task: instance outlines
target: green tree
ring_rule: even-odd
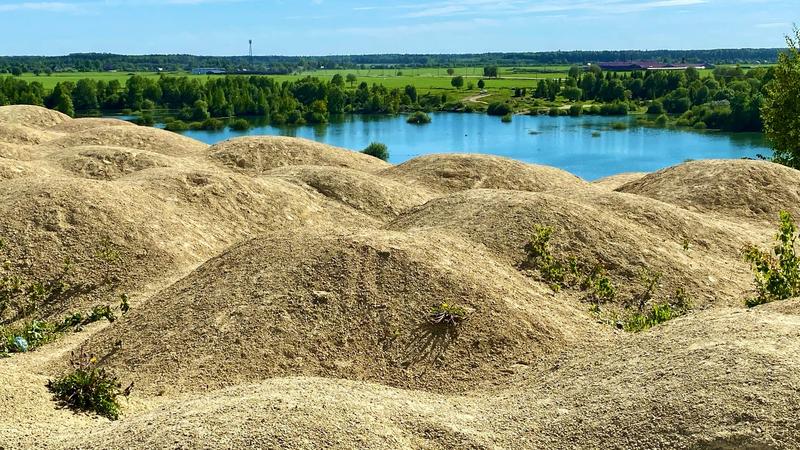
[[[774,69],[773,74],[774,78],[767,87],[767,97],[762,110],[765,133],[773,148],[775,161],[788,166],[800,169],[800,29],[795,27],[793,36],[786,36],[788,51],[780,54],[778,64]]]
[[[384,144],[379,142],[373,142],[367,147],[362,151],[362,153],[378,158],[384,161],[388,161],[389,157],[388,147]]]
[[[448,68],[447,70],[447,74],[450,76],[453,76],[455,72],[456,71],[452,68]]]
[[[21,76],[23,72],[21,68],[17,66],[16,66],[11,69],[11,74],[14,76]]]
[[[457,89],[461,89],[464,85],[464,77],[462,76],[456,76],[458,77],[453,77],[451,80],[451,85]]]
[[[580,75],[582,72],[581,68],[577,66],[571,66],[568,73],[568,76],[573,79],[577,79]]]
[[[355,74],[349,73],[348,75],[347,73],[346,80],[349,84],[350,82],[351,88],[352,88],[357,80],[357,76]]]
[[[484,89],[486,84],[484,80],[482,79],[480,79],[477,85],[479,89]]]
[[[82,79],[77,82],[75,90],[72,93],[72,99],[75,109],[79,111],[84,111],[95,110],[99,108],[97,84],[94,80],[86,79]]]
[[[344,78],[340,74],[336,73],[333,77],[331,81],[331,85],[340,87],[344,86],[345,82]]]
[[[497,78],[499,74],[499,71],[497,66],[486,66],[488,67],[484,67],[484,77],[486,77]]]
[[[75,115],[73,103],[69,90],[64,84],[58,83],[56,86],[51,97],[51,102],[53,105],[53,109],[61,112],[71,117]]]

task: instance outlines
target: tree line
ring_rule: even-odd
[[[184,55],[121,55],[101,53],[80,53],[61,56],[10,56],[0,57],[0,73],[28,72],[43,73],[58,71],[73,71],[90,72],[114,70],[131,72],[154,71],[187,71],[201,67],[218,67],[232,72],[246,70],[269,71],[273,73],[286,73],[324,68],[331,69],[346,69],[487,66],[566,65],[617,61],[648,60],[669,63],[679,62],[722,64],[775,63],[782,49],[716,49],[712,50],[689,50],[565,51],[463,54],[433,54],[429,55],[399,54],[322,56],[301,57],[297,56],[255,56],[252,60],[247,56],[231,56],[227,57]]]

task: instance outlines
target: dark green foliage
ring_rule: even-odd
[[[502,122],[505,123],[511,123],[513,119],[513,116],[510,114],[505,114],[501,119]]]
[[[185,122],[181,120],[172,120],[165,123],[165,130],[175,132],[180,132],[185,131],[189,129],[189,125]]]
[[[692,307],[690,298],[682,288],[678,289],[673,296],[665,301],[652,303],[662,277],[661,272],[653,272],[643,268],[639,273],[639,280],[642,291],[633,298],[634,305],[628,307],[626,316],[620,324],[625,331],[634,332],[640,332],[672,319],[686,314]]]
[[[433,307],[431,311],[427,316],[428,322],[434,325],[453,327],[457,326],[467,319],[467,312],[465,308],[454,304],[444,302]]]
[[[665,111],[662,104],[660,102],[654,101],[648,105],[647,114],[659,115],[664,114]]]
[[[232,122],[231,121],[230,127],[232,130],[241,131],[245,131],[249,130],[251,126],[249,122],[247,120],[243,119],[237,119]]]
[[[569,113],[570,116],[575,117],[581,116],[583,113],[583,106],[580,104],[574,104],[570,106]]]
[[[630,332],[640,332],[667,321],[685,314],[685,310],[682,310],[667,303],[653,305],[643,310],[635,312],[627,317],[623,323],[623,330]]]
[[[512,109],[510,105],[506,103],[500,102],[493,102],[488,105],[487,112],[488,115],[497,116],[504,116],[511,113]]]
[[[457,89],[461,89],[464,85],[465,81],[463,76],[456,76],[451,79],[451,85]]]
[[[752,245],[746,247],[743,252],[745,260],[750,263],[754,273],[757,296],[746,301],[748,308],[774,301],[786,299],[800,295],[800,256],[797,251],[796,244],[798,239],[797,228],[790,213],[783,210],[780,214],[780,225],[772,252],[764,251]]]
[[[614,130],[615,130],[619,131],[628,129],[628,125],[626,123],[620,122],[616,122],[611,124],[611,128]]]
[[[384,161],[388,161],[389,157],[388,147],[385,144],[377,142],[373,142],[362,151],[362,153],[375,157]]]
[[[56,335],[56,329],[53,325],[41,320],[33,320],[16,327],[0,327],[0,355],[7,355],[10,353],[21,353],[33,350],[55,339]]]
[[[48,382],[47,386],[57,402],[61,405],[76,411],[94,413],[112,420],[118,419],[120,412],[120,407],[118,399],[123,394],[120,383],[114,373],[97,366],[97,358],[81,350],[77,355],[73,353],[71,363],[71,371],[62,377]],[[130,392],[126,388],[126,393]]]
[[[800,170],[800,30],[795,27],[793,36],[786,36],[788,51],[781,54],[778,63],[773,72],[774,79],[766,86],[767,96],[762,109],[765,133],[774,150],[774,161]]]
[[[431,119],[429,115],[421,111],[417,111],[409,116],[407,119],[407,123],[412,124],[419,125],[431,123]]]

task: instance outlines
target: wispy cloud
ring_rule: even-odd
[[[19,3],[0,4],[0,12],[27,11],[62,12],[69,11],[73,11],[77,9],[77,5],[61,2],[17,2]]]

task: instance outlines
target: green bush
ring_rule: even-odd
[[[569,113],[570,116],[575,117],[581,116],[583,113],[583,106],[580,104],[574,104],[570,106]]]
[[[505,114],[501,119],[502,122],[505,123],[511,123],[513,119],[512,115],[510,114]]]
[[[661,115],[665,113],[663,106],[660,102],[654,101],[648,105],[647,114],[657,115]]]
[[[189,124],[181,120],[172,120],[165,123],[165,130],[175,132],[180,132],[185,131],[189,129]]]
[[[0,327],[0,355],[7,355],[11,353],[24,353],[35,349],[54,340],[56,329],[53,325],[41,320],[33,320],[17,327]]]
[[[388,161],[389,157],[388,147],[385,144],[377,142],[373,142],[362,151],[362,153],[375,157],[384,161]]]
[[[55,400],[61,405],[76,411],[95,413],[113,420],[119,419],[120,407],[118,399],[123,393],[120,382],[115,374],[103,368],[98,367],[96,357],[82,351],[77,355],[73,354],[71,362],[72,368],[71,372],[58,379],[48,381],[47,387],[54,396]],[[131,386],[124,393],[129,393]]]
[[[752,245],[747,246],[743,252],[744,259],[751,264],[754,273],[757,296],[746,301],[748,308],[774,301],[800,296],[800,257],[797,252],[796,243],[798,238],[797,227],[790,213],[783,210],[780,214],[780,224],[775,244],[771,252],[764,251]]]
[[[645,310],[639,311],[627,317],[623,325],[624,330],[630,332],[640,332],[685,314],[685,311],[679,309],[667,303],[663,303],[653,305]]]
[[[512,113],[512,109],[510,105],[506,103],[502,102],[493,102],[488,105],[487,110],[487,114],[493,116],[504,116],[508,114]]]
[[[656,118],[655,123],[656,126],[663,127],[668,125],[668,118],[669,117],[664,114],[662,114]]]
[[[430,116],[424,112],[418,111],[409,116],[406,123],[417,125],[427,124],[431,122]]]
[[[237,119],[232,122],[231,122],[230,126],[231,130],[240,131],[246,131],[250,129],[251,127],[251,123],[244,119]]]
[[[703,130],[707,129],[707,124],[701,121],[697,121],[699,122],[694,123],[693,128],[697,130]]]

